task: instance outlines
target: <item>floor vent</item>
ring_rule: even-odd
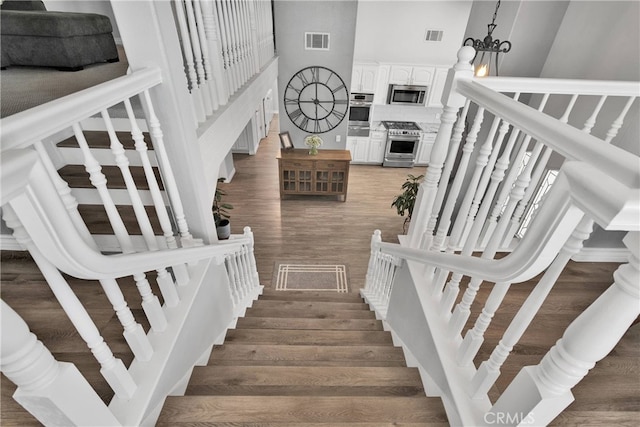
[[[317,33],[305,32],[305,50],[329,50],[330,42],[330,33]]]

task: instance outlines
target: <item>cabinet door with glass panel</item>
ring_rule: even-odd
[[[304,161],[284,161],[281,165],[281,177],[282,179],[281,186],[282,193],[309,193],[313,192],[313,163]]]
[[[344,162],[320,161],[316,162],[315,179],[315,191],[321,193],[334,194],[343,194],[345,191],[347,183],[347,164]]]

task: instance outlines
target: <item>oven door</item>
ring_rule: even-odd
[[[359,125],[361,126],[369,123],[371,106],[370,104],[362,103],[351,103],[349,111],[349,122],[355,125]]]
[[[414,167],[419,141],[419,137],[415,136],[399,135],[394,135],[388,136],[383,164],[383,166],[394,167]]]

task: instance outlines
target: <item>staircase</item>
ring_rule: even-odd
[[[401,349],[393,346],[390,333],[383,330],[382,324],[358,295],[266,290],[263,294],[237,323],[236,329],[228,331],[224,344],[214,348],[207,366],[195,367],[184,396],[168,397],[158,421],[161,426],[201,423],[208,425],[282,426],[319,425],[336,427],[346,425],[389,426],[449,425],[440,399],[426,397],[417,368],[407,368]]]

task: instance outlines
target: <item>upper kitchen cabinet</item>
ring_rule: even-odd
[[[427,103],[427,107],[442,107],[441,97],[445,86],[449,68],[447,67],[436,67],[432,85],[431,86],[429,96]]]
[[[390,71],[389,84],[396,84],[415,85],[428,86],[432,83],[435,71],[435,67],[427,66],[392,65]]]
[[[351,87],[351,92],[371,93],[375,93],[377,84],[378,70],[378,65],[374,64],[361,64],[355,63],[353,69]]]

